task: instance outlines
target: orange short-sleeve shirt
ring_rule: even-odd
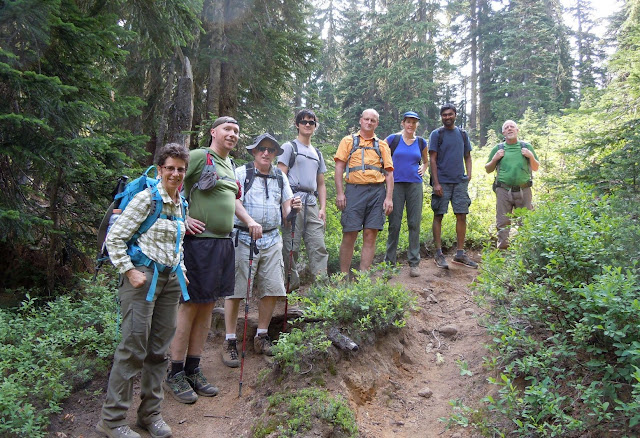
[[[358,149],[351,157],[347,164],[347,161],[353,145],[353,136],[349,135],[344,137],[339,144],[338,149],[334,157],[334,161],[341,161],[346,163],[346,167],[358,167],[362,165],[362,151],[364,151],[364,156],[365,164],[373,166],[380,167],[380,158],[374,149]],[[362,184],[383,183],[386,176],[377,170],[369,169],[363,171],[359,169],[350,172],[349,177],[346,182],[352,184]],[[393,164],[390,149],[385,140],[378,139],[380,151],[383,161],[385,170],[389,171],[393,171]],[[359,146],[372,147],[374,138],[364,140],[359,131],[356,135],[360,136]]]

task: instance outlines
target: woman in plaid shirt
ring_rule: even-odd
[[[137,413],[137,425],[150,433],[152,437],[169,437],[172,433],[170,428],[163,420],[160,411],[163,395],[162,383],[168,366],[167,351],[175,332],[177,312],[181,289],[177,275],[172,269],[166,269],[158,274],[156,289],[151,301],[147,301],[147,291],[154,273],[153,267],[134,266],[127,252],[127,243],[150,213],[153,203],[151,191],[147,189],[137,194],[111,227],[106,241],[111,260],[121,274],[119,289],[122,317],[122,339],[116,350],[101,420],[95,428],[106,437],[137,438],[141,436],[127,425],[126,416],[133,399],[133,378],[142,370],[141,403]],[[162,200],[162,215],[138,240],[138,244],[144,254],[155,263],[169,267],[180,265],[186,276],[186,270],[182,262],[182,249],[185,230],[180,191],[189,160],[189,151],[182,145],[170,143],[163,148],[158,159],[157,170],[161,180],[157,187]]]

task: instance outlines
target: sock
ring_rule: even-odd
[[[232,334],[226,334],[225,336],[225,340],[236,340],[236,334],[234,333],[230,333]]]
[[[195,370],[199,367],[200,360],[201,358],[197,356],[186,356],[186,361],[184,366],[185,374],[190,375],[195,374]]]
[[[464,254],[464,250],[462,249],[458,249],[456,255],[456,257],[462,257]]]
[[[262,329],[258,328],[257,330],[256,337],[257,337],[261,334],[265,334],[269,331],[266,329]]]
[[[184,362],[182,361],[171,361],[171,370],[169,376],[170,377],[172,377],[176,374],[184,370]]]
[[[436,255],[442,255],[443,253],[441,248],[437,248],[439,249],[436,249]]]

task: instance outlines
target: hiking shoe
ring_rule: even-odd
[[[462,256],[456,256],[453,258],[453,262],[459,264],[472,268],[476,269],[478,268],[478,264],[469,258],[465,252]]]
[[[272,344],[268,334],[264,333],[254,337],[254,349],[257,354],[263,354],[269,356],[273,356],[272,348]]]
[[[150,435],[154,438],[167,438],[172,436],[172,430],[162,418],[147,424],[143,423],[139,418],[137,421],[137,425],[143,429],[148,431]]]
[[[101,420],[95,427],[96,431],[107,437],[112,438],[141,438],[141,435],[132,430],[128,425],[124,425],[114,428],[110,428]]]
[[[410,271],[409,273],[410,277],[419,277],[420,275],[420,274],[418,266],[412,266],[410,267]]]
[[[223,344],[222,355],[222,360],[225,365],[232,368],[240,367],[240,362],[237,349],[236,343],[236,339],[232,340],[225,340]]]
[[[439,268],[448,269],[449,267],[445,257],[444,254],[436,254],[434,258],[435,263]]]
[[[218,388],[209,383],[199,367],[194,370],[194,374],[186,375],[186,378],[190,385],[195,391],[199,395],[207,397],[212,397],[218,394],[219,391]]]
[[[186,376],[184,370],[172,376],[167,378],[164,383],[165,388],[173,397],[173,398],[182,403],[189,404],[195,403],[198,398],[197,394],[193,390]]]

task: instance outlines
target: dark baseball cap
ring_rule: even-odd
[[[212,126],[211,129],[214,129],[218,126],[225,123],[230,123],[238,125],[238,121],[233,118],[229,116],[223,116],[218,118],[214,121]]]
[[[256,147],[262,142],[267,141],[272,143],[278,148],[276,155],[281,155],[284,151],[280,146],[278,142],[273,136],[268,133],[264,133],[256,137],[251,145],[246,146],[246,150],[250,151]]]
[[[416,112],[412,111],[408,111],[403,114],[403,120],[407,118],[414,118],[418,120],[420,120],[420,118]]]

